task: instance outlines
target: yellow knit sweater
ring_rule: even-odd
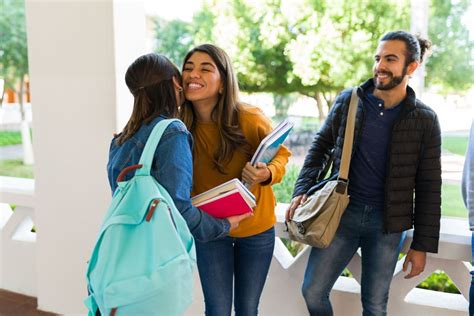
[[[231,160],[225,167],[226,174],[221,174],[213,165],[212,158],[219,142],[219,130],[214,122],[209,123],[197,122],[193,135],[194,140],[193,175],[193,185],[192,196],[197,195],[208,190],[233,178],[241,179],[242,171],[245,165],[252,158],[239,151],[235,151]],[[257,205],[254,209],[254,216],[246,219],[240,223],[239,227],[231,232],[232,237],[245,237],[255,235],[271,228],[276,223],[276,217],[274,211],[276,200],[271,185],[281,181],[285,172],[285,166],[291,153],[285,146],[281,146],[276,156],[268,165],[271,175],[271,182],[265,185],[257,184],[250,189],[255,196]],[[251,145],[252,156],[261,141],[272,129],[270,120],[266,118],[259,108],[246,105],[242,105],[243,109],[239,113],[239,125],[247,141]]]

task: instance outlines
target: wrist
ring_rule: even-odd
[[[267,185],[271,183],[272,179],[272,175],[271,170],[267,167],[266,166],[267,175],[264,181],[261,182],[262,185]]]

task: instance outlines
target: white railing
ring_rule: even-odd
[[[468,308],[468,294],[471,277],[469,273],[471,265],[466,262],[471,260],[470,232],[466,220],[443,218],[441,224],[439,254],[429,254],[425,270],[420,277],[409,280],[403,278],[405,274],[402,270],[403,259],[398,262],[391,287],[388,315],[437,315],[450,316],[465,315]],[[260,315],[308,315],[301,292],[301,285],[310,250],[308,246],[294,258],[289,252],[279,238],[277,238],[273,259],[269,274],[261,300]],[[347,267],[355,278],[340,277],[336,283],[331,295],[331,300],[335,315],[361,315],[360,291],[361,259],[360,253],[357,253]],[[420,289],[415,288],[418,284],[438,269],[443,270],[449,275],[462,294],[452,294]],[[195,301],[186,315],[203,315],[203,300],[197,277],[196,278]],[[288,237],[284,229],[284,213],[288,204],[279,203],[276,210],[278,221],[276,228],[277,237]],[[407,235],[404,246],[404,252],[408,249],[412,239],[411,230]]]
[[[36,233],[32,232],[35,218],[34,209],[34,180],[6,177],[0,177],[0,287],[7,290],[28,295],[36,296],[36,284],[37,280],[36,267]]]
[[[467,299],[470,281],[469,264],[471,253],[469,228],[466,220],[442,218],[439,254],[429,255],[426,268],[422,275],[413,280],[405,280],[401,271],[402,260],[397,266],[391,288],[389,304],[389,315],[465,315],[468,307]],[[37,296],[36,285],[37,276],[36,269],[36,234],[31,232],[34,221],[34,180],[0,177],[0,288],[33,296]],[[267,282],[261,300],[260,315],[308,315],[301,293],[301,284],[310,248],[306,248],[295,257],[290,254],[279,238],[277,238],[274,255]],[[360,255],[356,254],[348,267],[355,278],[339,277],[331,296],[335,315],[361,315],[360,292]],[[415,286],[437,269],[443,270],[450,276],[462,294],[451,294],[419,289]],[[203,299],[196,272],[195,301],[185,315],[203,315]],[[284,231],[283,218],[286,204],[279,204],[277,208],[278,223],[276,227],[277,237],[287,237]],[[405,244],[405,249],[411,243],[411,235],[409,231]],[[10,205],[17,205],[13,213]]]

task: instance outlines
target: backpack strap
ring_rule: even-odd
[[[180,121],[177,119],[164,119],[155,125],[151,133],[148,138],[139,161],[139,165],[140,164],[144,166],[136,171],[135,175],[139,175],[143,176],[150,175],[151,168],[156,149],[161,138],[168,125],[175,121]]]

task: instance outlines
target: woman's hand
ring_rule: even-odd
[[[230,226],[230,231],[231,231],[237,228],[242,220],[243,220],[254,215],[252,212],[249,212],[244,214],[232,216],[225,218],[229,221],[231,228]]]
[[[255,167],[250,164],[250,162],[247,162],[242,172],[242,180],[250,186],[250,187],[258,183],[261,183],[266,181],[270,179],[271,177],[271,173],[266,164],[262,162],[258,162]]]

